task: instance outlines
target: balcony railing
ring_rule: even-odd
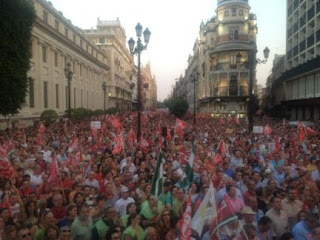
[[[218,38],[218,43],[222,43],[234,41],[248,41],[248,35],[244,34],[239,34],[237,39],[233,38],[236,36],[232,35],[226,34],[224,35],[220,35]]]

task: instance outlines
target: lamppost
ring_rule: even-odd
[[[137,94],[137,101],[138,105],[137,108],[138,112],[137,121],[137,141],[139,142],[141,134],[141,86],[141,82],[140,61],[140,56],[142,51],[147,49],[147,45],[148,45],[151,33],[148,28],[145,29],[143,33],[145,45],[143,45],[141,40],[142,32],[143,27],[138,23],[135,28],[136,34],[138,39],[137,41],[137,45],[135,48],[135,42],[132,37],[128,41],[130,52],[133,55],[137,54],[138,56],[138,65]]]
[[[253,104],[253,78],[254,72],[256,68],[256,64],[264,64],[266,63],[269,56],[270,51],[268,47],[265,48],[263,52],[264,54],[264,58],[266,59],[261,60],[258,58],[256,58],[256,51],[257,53],[256,45],[254,45],[254,47],[248,52],[249,56],[248,57],[248,61],[244,62],[244,64],[246,64],[249,69],[250,73],[249,80],[249,98],[247,110],[248,120],[248,131],[251,132],[253,131],[253,108],[252,110]],[[240,63],[241,57],[242,57],[240,53],[238,53],[236,57],[237,63]]]
[[[65,77],[67,78],[68,82],[68,118],[70,122],[71,119],[71,82],[73,74],[73,72],[71,70],[71,65],[69,61],[66,65],[65,70],[64,68]]]
[[[193,82],[193,91],[194,89],[193,94],[194,92],[193,101],[194,99],[193,108],[193,124],[195,127],[196,121],[196,83],[200,75],[200,73],[198,72],[193,72],[191,76],[191,82]]]
[[[106,110],[105,99],[107,86],[105,82],[103,82],[102,87],[104,95],[103,99],[104,107],[104,113]]]

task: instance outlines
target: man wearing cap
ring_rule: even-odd
[[[250,224],[254,226],[257,226],[257,223],[253,220],[255,220],[255,216],[256,212],[255,212],[250,208],[252,207],[246,206],[240,211],[240,212],[243,218],[240,222],[242,225],[243,227],[246,224]]]
[[[114,218],[116,214],[116,212],[113,206],[107,206],[104,210],[104,217],[97,222],[96,221],[95,226],[92,231],[91,239],[97,240],[95,239],[104,240],[107,232],[114,224]]]
[[[122,216],[126,214],[126,208],[129,203],[133,202],[133,203],[135,202],[133,198],[130,197],[130,193],[128,188],[127,187],[123,187],[121,190],[121,197],[120,199],[116,201],[115,206],[116,211],[118,212],[120,216]]]

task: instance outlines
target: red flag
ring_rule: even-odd
[[[3,176],[8,179],[12,178],[14,174],[14,170],[8,159],[5,157],[0,159],[0,175]]]
[[[52,160],[50,168],[50,176],[48,180],[49,185],[50,184],[54,183],[57,179],[58,175],[58,167],[57,158],[55,153],[52,153],[51,158],[52,156]]]
[[[180,156],[180,160],[179,158],[181,164],[186,165],[188,163],[188,159],[189,159],[188,155],[184,148],[180,148],[178,151]]]
[[[78,140],[78,138],[76,137],[72,139],[69,143],[68,147],[72,149],[74,151],[76,151],[77,150],[79,146],[77,145],[79,145]]]
[[[106,123],[104,121],[102,124],[101,131],[102,133],[106,133],[107,127]]]
[[[182,219],[180,220],[178,224],[180,229],[180,233],[181,233],[179,237],[180,240],[191,240],[191,236],[192,232],[191,227],[191,219],[192,221],[191,212],[191,194],[189,194],[188,197],[187,201],[187,205]]]
[[[123,149],[124,148],[123,143],[123,138],[122,140],[123,135],[122,133],[117,137],[115,139],[115,143],[112,153],[115,155],[121,153],[121,152]]]
[[[220,153],[225,155],[226,153],[226,149],[225,142],[222,140],[221,139],[217,148],[217,151]]]
[[[145,153],[148,153],[151,146],[151,145],[150,141],[142,136],[141,135],[140,142],[140,146],[141,150]]]
[[[135,134],[132,127],[129,131],[127,139],[129,146],[133,147],[135,142],[136,136],[135,138]]]
[[[168,126],[167,128],[167,134],[166,138],[169,143],[171,139],[171,130]]]
[[[0,146],[0,158],[2,158],[7,157],[7,153],[6,149],[2,146]]]
[[[223,162],[221,155],[218,153],[216,153],[213,159],[213,163],[216,165],[218,165],[222,166],[222,162]]]
[[[74,167],[72,168],[77,168],[82,161],[82,155],[80,151],[77,151],[74,156],[75,157],[73,157],[70,159],[68,159],[67,165],[70,166]]]
[[[268,125],[270,124],[266,124],[266,126],[264,128],[263,133],[266,135],[270,135],[272,131],[272,128]]]
[[[305,137],[306,137],[305,130],[303,127],[299,129],[299,139],[300,141],[304,141]]]
[[[185,122],[177,118],[176,119],[175,132],[176,132],[178,136],[182,136],[184,133],[185,128],[186,130],[187,124]]]
[[[309,127],[305,127],[306,133],[310,135],[316,135],[319,133],[317,131]]]
[[[110,119],[109,117],[109,120],[114,128],[117,130],[120,130],[122,127],[121,123],[119,118],[115,117],[111,117]]]

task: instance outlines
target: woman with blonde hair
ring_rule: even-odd
[[[165,239],[165,237],[169,232],[173,230],[172,219],[172,213],[171,209],[166,208],[160,213],[158,217],[157,222],[156,228],[161,240],[164,239]]]

